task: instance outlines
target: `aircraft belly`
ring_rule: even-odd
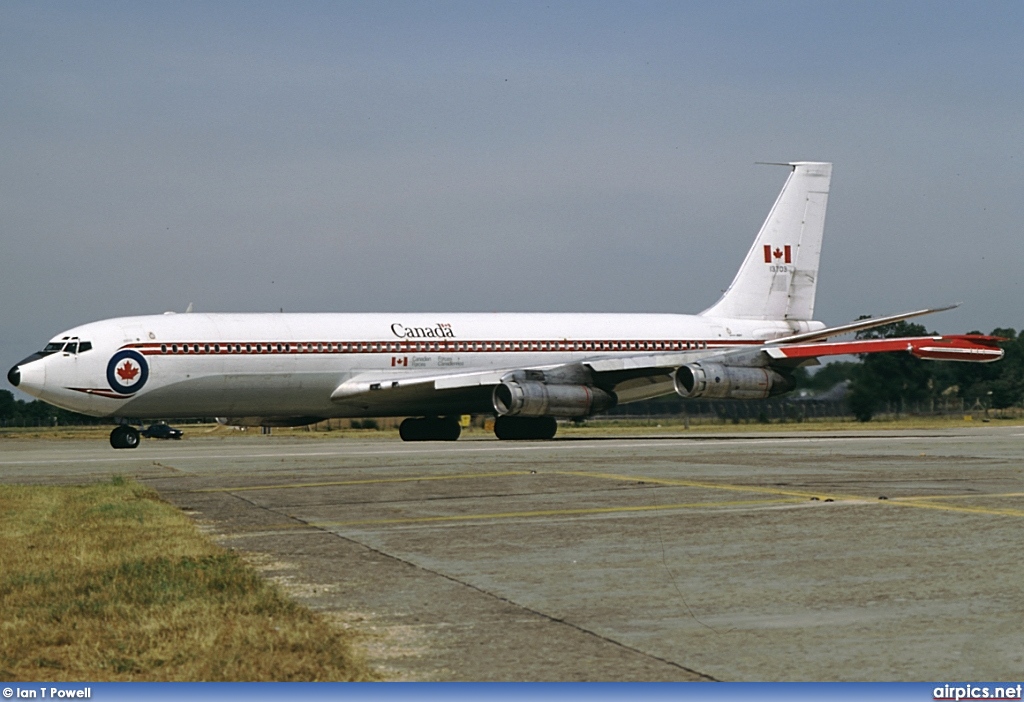
[[[361,394],[356,397],[332,403],[334,407],[329,416],[342,417],[375,416],[418,416],[487,413],[493,412],[491,397],[493,388],[489,386],[477,386],[451,389],[435,390],[431,382],[407,387],[391,388]]]
[[[417,416],[492,412],[490,387],[479,387],[435,390],[431,383],[366,393],[349,401],[331,402],[329,398],[340,379],[338,372],[324,373],[250,374],[194,378],[154,389],[122,405],[114,414],[132,418],[173,418],[221,416],[298,417]]]
[[[303,415],[328,416],[334,408],[328,397],[339,380],[339,373],[331,372],[322,374],[304,373],[212,375],[199,378],[193,378],[154,389],[128,402],[117,411],[119,415],[129,417],[158,417],[162,418],[216,416],[294,416]]]

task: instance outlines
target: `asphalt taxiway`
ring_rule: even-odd
[[[102,442],[9,441],[0,446],[0,474],[5,483],[80,482],[131,474],[189,513],[223,545],[240,550],[301,602],[361,631],[371,662],[398,680],[1010,680],[1024,671],[1024,547],[1024,428],[984,428],[966,430],[832,434],[696,435],[527,442],[461,441],[453,444],[254,436],[145,443],[135,451],[114,451]]]

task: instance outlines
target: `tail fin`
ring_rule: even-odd
[[[791,162],[792,171],[734,280],[718,302],[700,314],[711,317],[808,321],[812,319],[825,214],[830,183],[832,164],[821,162]]]

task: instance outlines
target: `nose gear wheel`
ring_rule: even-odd
[[[110,437],[110,443],[113,448],[118,449],[130,449],[137,448],[141,440],[139,431],[133,427],[126,425],[120,425],[112,430]]]

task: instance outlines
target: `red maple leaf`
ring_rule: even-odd
[[[124,363],[121,367],[118,367],[116,371],[122,380],[129,381],[133,380],[138,374],[140,372],[138,368],[132,366],[132,364],[126,359]]]
[[[783,255],[783,251],[777,247],[776,247],[774,251],[773,252],[774,257],[777,258],[781,258]]]

